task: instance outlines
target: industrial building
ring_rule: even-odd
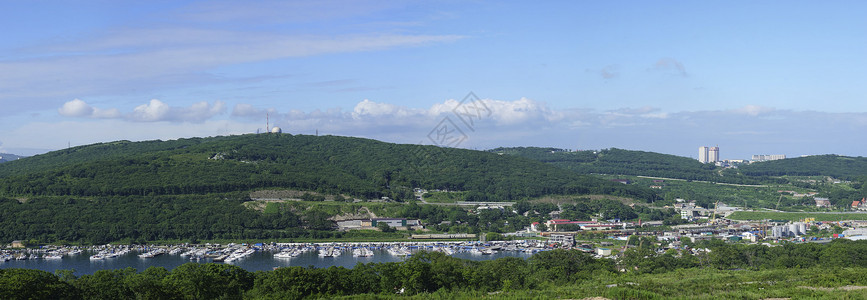
[[[773,226],[771,229],[771,237],[774,238],[792,237],[806,234],[807,227],[805,223],[792,223],[792,224]]]

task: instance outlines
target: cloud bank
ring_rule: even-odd
[[[491,114],[482,114],[471,123],[461,122],[460,100],[451,99],[436,103],[426,108],[417,108],[366,99],[359,101],[350,109],[335,108],[309,111],[281,110],[244,103],[236,103],[227,115],[227,104],[221,101],[197,103],[178,108],[155,98],[124,113],[113,107],[106,109],[94,107],[79,99],[70,100],[58,108],[58,113],[69,119],[61,124],[29,124],[10,132],[4,141],[30,140],[28,127],[50,126],[56,128],[57,140],[75,139],[80,144],[106,141],[110,139],[170,139],[185,137],[251,133],[265,130],[265,114],[270,114],[270,124],[293,134],[326,134],[363,137],[398,143],[433,144],[427,137],[443,120],[448,119],[468,136],[459,147],[481,149],[503,146],[548,146],[572,149],[599,149],[612,147],[659,152],[691,157],[700,145],[720,145],[722,158],[749,158],[751,154],[767,153],[796,155],[833,153],[847,155],[863,155],[867,142],[859,138],[867,127],[867,113],[838,113],[785,110],[756,105],[727,110],[667,112],[653,106],[629,107],[604,111],[576,108],[554,108],[543,102],[525,98],[512,100],[478,99]],[[46,145],[32,145],[31,148],[51,148]],[[142,121],[150,123],[147,127],[141,126]]]
[[[176,122],[202,122],[211,118],[225,113],[226,109],[225,103],[221,101],[216,101],[212,104],[205,101],[195,103],[188,107],[171,107],[167,104],[157,99],[152,99],[149,103],[140,105],[136,107],[129,113],[121,113],[117,108],[106,109],[102,109],[94,107],[79,99],[75,99],[65,103],[58,109],[58,113],[63,116],[81,118],[108,119],[120,119],[128,121],[143,122],[157,122],[161,121]]]

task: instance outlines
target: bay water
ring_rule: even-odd
[[[0,259],[0,269],[17,268],[37,269],[53,273],[57,270],[74,270],[76,275],[92,274],[98,270],[134,268],[141,272],[150,267],[163,267],[170,270],[185,263],[211,263],[211,259],[192,261],[185,256],[164,254],[151,258],[141,258],[137,255],[142,252],[133,251],[120,257],[97,260],[90,260],[90,256],[96,252],[85,251],[77,255],[68,255],[58,260],[12,260],[4,262]],[[258,251],[248,257],[225,264],[235,265],[250,271],[268,271],[278,267],[298,266],[305,267],[326,268],[332,266],[351,268],[360,263],[366,264],[370,263],[399,262],[405,260],[407,256],[394,256],[384,250],[376,249],[373,256],[365,257],[355,257],[348,251],[337,257],[319,257],[316,251],[303,253],[297,257],[289,258],[274,258],[274,252]],[[489,255],[480,255],[467,252],[458,252],[451,255],[453,257],[472,260],[490,260],[505,257],[512,257],[529,258],[531,254],[518,251],[500,251]]]

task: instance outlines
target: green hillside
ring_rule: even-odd
[[[626,150],[614,148],[595,151],[580,151],[574,152],[552,148],[526,147],[517,147],[515,148],[497,148],[488,151],[528,158],[547,163],[582,174],[599,174],[622,175],[649,176],[730,183],[749,184],[758,183],[761,178],[748,178],[732,172],[726,172],[721,175],[713,165],[701,163],[694,159],[672,155],[641,151]]]
[[[13,161],[24,157],[12,154],[4,153],[0,153],[0,163],[8,162],[9,161]]]
[[[412,188],[439,189],[470,192],[468,200],[487,201],[515,200],[552,194],[608,194],[650,200],[657,196],[648,189],[614,183],[588,176],[584,176],[532,160],[477,151],[416,145],[402,145],[350,137],[277,134],[249,135],[138,142],[121,141],[76,147],[35,156],[0,165],[0,195],[79,196],[136,196],[220,193],[267,188],[283,188],[314,191],[370,199],[385,197],[400,200],[414,199]]]
[[[750,176],[830,176],[836,178],[848,180],[855,180],[859,177],[863,176],[867,176],[867,158],[861,157],[851,157],[835,155],[819,155],[815,156],[811,156],[778,160],[755,163],[738,168],[742,174]]]

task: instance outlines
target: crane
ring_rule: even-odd
[[[715,217],[717,213],[717,208],[720,201],[718,200],[714,205],[714,209],[711,221],[711,224],[716,224]]]

